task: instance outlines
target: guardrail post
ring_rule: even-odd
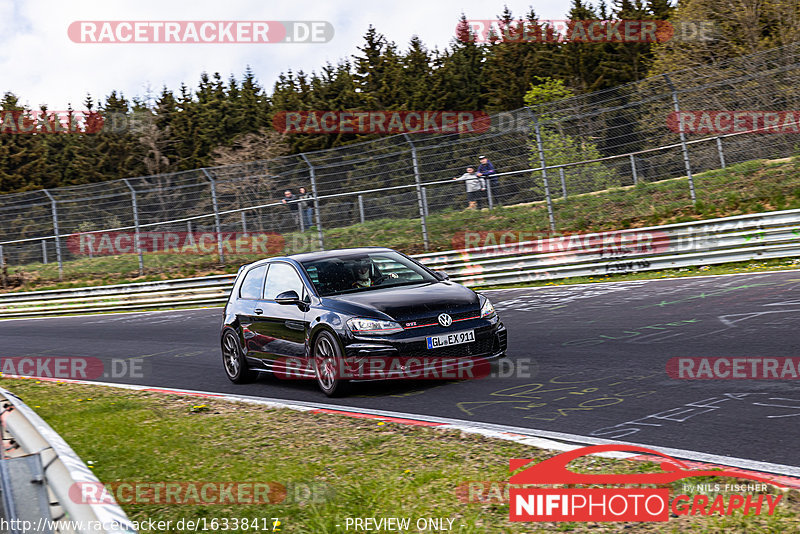
[[[48,261],[47,252],[47,247],[46,240],[43,239],[41,242],[42,248],[43,264],[47,265]]]
[[[319,245],[321,250],[325,250],[324,245],[323,229],[321,222],[321,217],[318,194],[317,190],[315,169],[305,154],[300,154],[309,168],[310,179],[312,188],[312,192],[314,199],[315,213],[315,217],[317,228]]]
[[[0,245],[0,279],[2,279],[2,287],[5,289],[7,286],[5,267],[5,261],[3,249],[3,245]]]
[[[365,221],[365,215],[363,201],[363,195],[358,195],[358,202],[360,218],[360,222],[363,224]]]
[[[533,121],[539,156],[541,170],[546,199],[550,229],[550,230],[555,231],[556,229],[551,196],[550,193],[547,175],[547,168],[545,156],[539,121],[535,114],[531,113],[532,121]]]
[[[562,166],[563,167],[559,167],[559,173],[561,184],[563,197],[565,201],[568,197],[565,175],[564,167]]]
[[[725,159],[722,142],[722,138],[717,136],[716,141],[717,149],[720,162],[721,168],[724,169],[726,168],[726,164]]]
[[[684,163],[690,188],[690,195],[693,204],[696,204],[696,198],[695,189],[690,162],[687,143],[685,134],[681,127],[679,134],[682,150]],[[663,74],[664,77],[669,87],[670,88],[674,111],[679,117],[680,109],[677,90],[670,78],[667,74]]]
[[[47,189],[42,189],[43,193],[51,200],[51,208],[55,238],[56,251],[59,274],[59,281],[63,281],[63,263],[61,250],[59,230],[58,225],[57,208],[56,201]]]
[[[634,155],[630,153],[630,163],[632,172],[633,180],[633,184],[636,185],[638,184],[638,176],[636,164]]]
[[[221,228],[216,191],[216,184],[214,179],[205,168],[201,169],[209,181],[211,185],[212,202],[213,206],[215,221],[215,225],[217,236],[219,262],[224,264],[224,256],[222,240]]]
[[[412,161],[416,187],[419,211],[423,236],[424,251],[429,250],[429,243],[425,211],[424,202],[422,197],[421,184],[421,180],[418,166],[418,162],[416,148],[407,133],[402,134],[405,138],[411,149]]]
[[[129,189],[131,193],[132,208],[135,231],[135,249],[138,256],[139,274],[143,277],[143,254],[141,249],[139,220],[138,216],[137,199],[136,191],[127,179],[123,179],[123,181]]]

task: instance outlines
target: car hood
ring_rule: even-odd
[[[354,315],[365,315],[374,316],[375,311],[385,314],[397,321],[405,321],[436,316],[441,313],[454,314],[468,312],[475,312],[479,310],[479,296],[468,288],[452,282],[438,282],[381,289],[376,289],[324,298],[326,303],[342,312]]]

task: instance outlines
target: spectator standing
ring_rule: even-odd
[[[297,198],[299,201],[299,209],[304,225],[304,230],[307,230],[313,226],[313,196],[309,193],[307,191],[305,187],[300,187]]]
[[[466,172],[460,177],[452,178],[455,180],[463,180],[466,184],[466,188],[468,205],[468,209],[482,208],[482,199],[485,193],[485,183],[484,179],[477,175],[473,167],[467,167]]]
[[[492,196],[493,203],[498,204],[499,179],[496,175],[496,170],[494,166],[485,155],[480,155],[479,158],[480,163],[477,170],[477,176],[487,180],[488,184],[487,191],[487,199],[489,194],[493,195]]]
[[[295,225],[299,227],[299,222],[298,211],[299,213],[298,203],[296,202],[297,198],[292,192],[293,191],[287,189],[284,193],[284,198],[282,199],[282,203],[287,206],[293,219]]]

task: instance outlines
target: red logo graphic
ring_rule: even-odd
[[[708,509],[708,497],[700,494],[692,498],[687,495],[679,495],[669,504],[669,490],[665,488],[574,488],[548,489],[513,486],[510,490],[510,521],[668,521],[670,512],[680,515],[713,514],[730,515],[736,508],[761,513],[763,506],[771,516],[783,495],[760,495],[756,498],[740,495],[718,496]],[[564,453],[537,463],[510,477],[509,484],[547,485],[558,484],[578,485],[595,484],[643,484],[666,485],[685,478],[710,476],[743,478],[775,484],[772,480],[758,475],[732,470],[713,470],[691,469],[683,462],[654,450],[638,446],[609,444],[585,447]],[[576,473],[566,468],[569,463],[579,457],[595,453],[612,451],[642,453],[652,456],[653,461],[659,460],[662,473],[598,474]],[[534,459],[511,459],[510,472],[530,464]],[[691,507],[687,506],[687,501],[692,501]]]

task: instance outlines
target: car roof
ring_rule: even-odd
[[[356,248],[337,249],[324,251],[318,251],[296,254],[288,256],[277,257],[269,258],[268,261],[277,260],[293,260],[299,262],[316,261],[328,258],[346,255],[351,255],[364,254],[377,251],[392,252],[397,252],[392,249],[384,247],[362,247]]]

